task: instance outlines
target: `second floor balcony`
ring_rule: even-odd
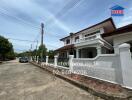
[[[90,46],[95,47],[93,46],[99,45],[103,45],[104,47],[104,45],[110,48],[112,48],[112,45],[103,39],[100,34],[94,34],[96,35],[91,35],[87,37],[85,37],[81,39],[79,39],[75,42],[74,43],[75,47],[79,47]]]
[[[97,35],[90,35],[92,36],[85,37],[81,39],[75,40],[77,41],[73,44],[79,44],[77,43],[85,42],[89,41],[94,40],[97,38]]]

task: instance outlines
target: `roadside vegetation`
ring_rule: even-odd
[[[4,38],[6,37],[0,36],[0,61],[11,60],[15,59],[15,55],[12,43],[9,42],[8,39]]]
[[[49,56],[49,58],[54,58],[55,52],[54,54],[54,50],[47,50],[46,46],[44,45],[40,45],[37,51],[36,49],[29,51],[27,51],[20,53],[17,54],[17,57],[26,57],[35,56],[39,56],[40,59],[41,57],[41,52],[42,54],[44,59],[46,56]],[[43,54],[42,52],[43,50]]]

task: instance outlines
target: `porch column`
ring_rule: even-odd
[[[97,55],[101,54],[101,46],[98,46],[96,47],[97,51]]]
[[[76,49],[76,58],[79,58],[79,49]]]

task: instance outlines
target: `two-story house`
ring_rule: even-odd
[[[61,57],[67,58],[69,55],[73,55],[77,58],[93,58],[97,56],[99,54],[107,54],[112,53],[114,52],[113,48],[112,41],[106,42],[108,41],[102,38],[102,34],[107,34],[112,32],[116,30],[115,24],[114,23],[112,19],[113,18],[109,18],[97,24],[87,28],[75,33],[70,33],[70,35],[59,40],[63,41],[64,45],[64,46],[56,50],[56,51],[60,58]]]

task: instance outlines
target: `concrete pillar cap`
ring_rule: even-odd
[[[73,55],[69,55],[69,58],[73,58],[75,56]]]
[[[53,57],[57,58],[59,56],[56,55]]]
[[[130,44],[126,43],[124,43],[120,45],[119,48],[130,48]]]

